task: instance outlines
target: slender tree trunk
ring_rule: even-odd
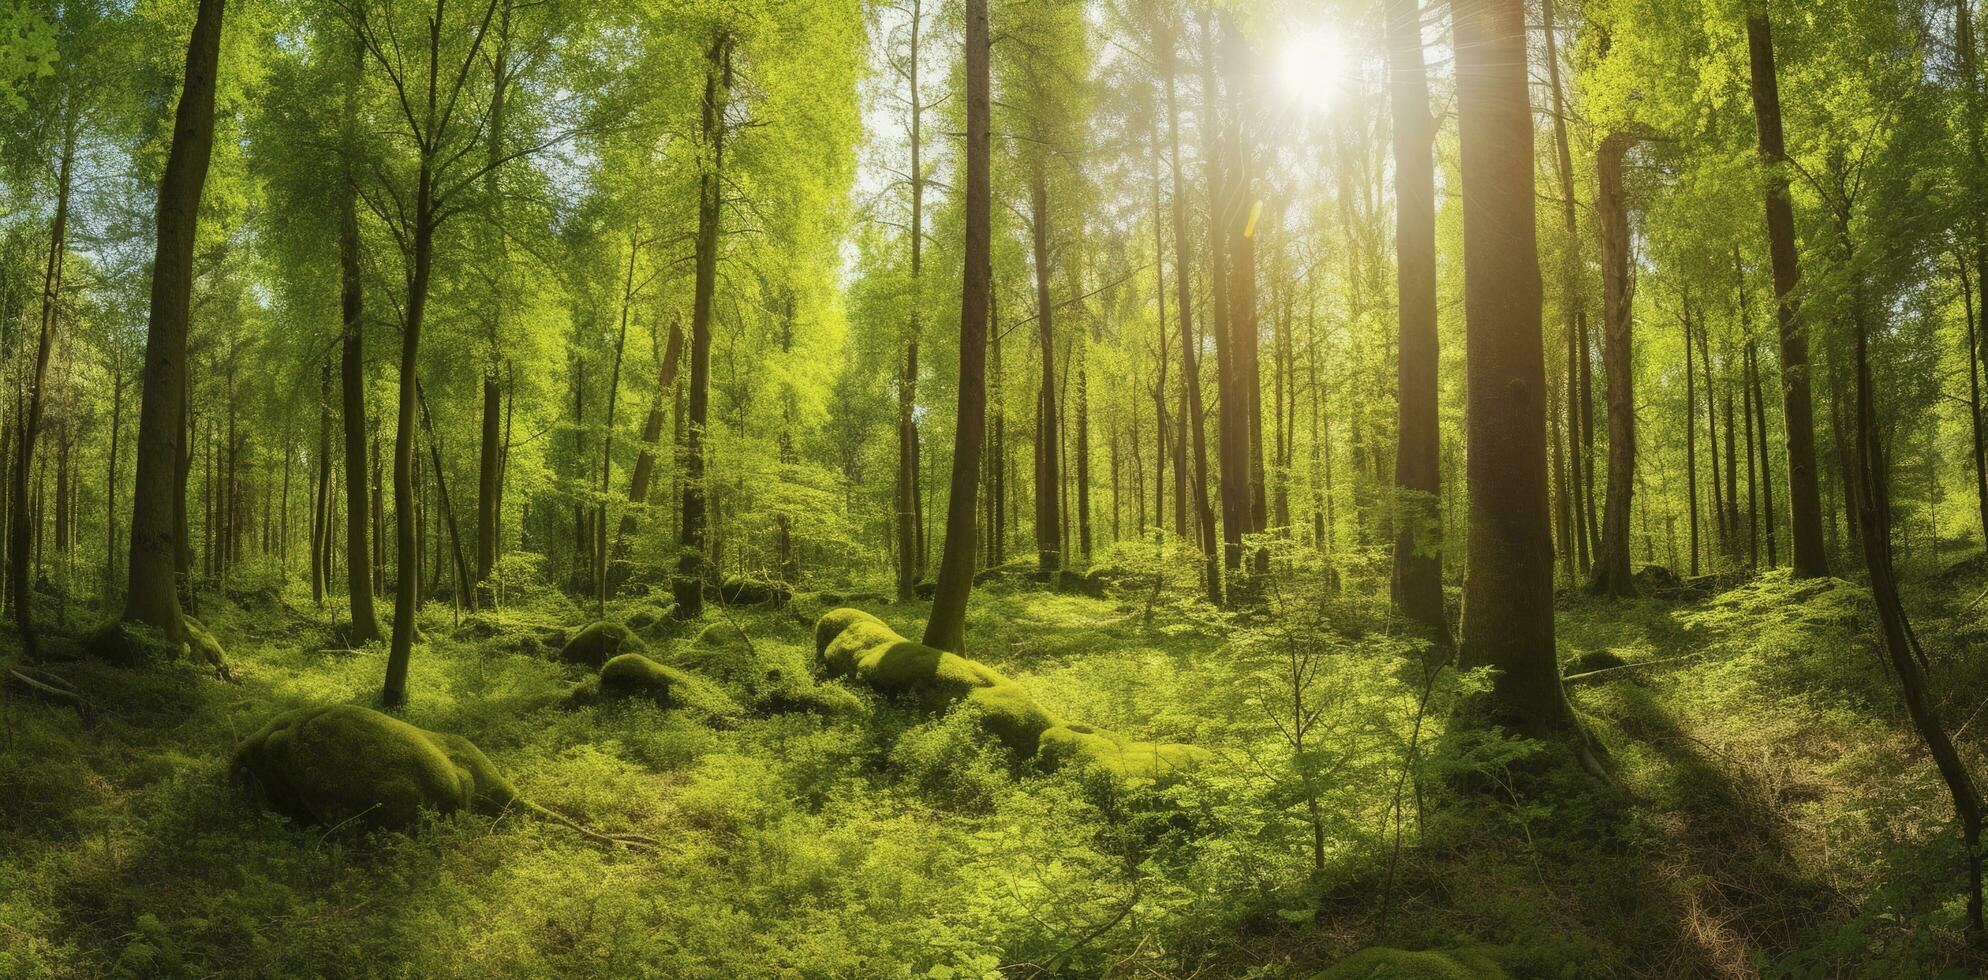
[[[174,573],[176,542],[184,540],[175,524],[174,503],[186,384],[186,342],[199,205],[213,145],[213,104],[224,0],[200,0],[185,59],[185,73],[157,209],[157,245],[153,275],[139,435],[131,537],[130,574],[124,617],[162,630],[174,641],[183,640],[184,632]]]
[[[33,620],[33,590],[28,571],[27,527],[29,518],[26,495],[28,474],[35,461],[35,450],[44,411],[44,389],[60,307],[67,246],[67,225],[78,124],[72,107],[64,124],[64,137],[58,169],[56,210],[52,222],[42,286],[37,347],[24,407],[17,405],[17,414],[22,420],[14,457],[9,540],[9,601],[27,656],[38,657],[40,646]],[[58,528],[58,549],[66,543],[66,535]],[[59,472],[67,480],[66,454]]]
[[[1059,456],[1057,394],[1055,386],[1053,308],[1050,290],[1049,207],[1046,175],[1040,163],[1031,177],[1031,216],[1037,304],[1037,320],[1042,362],[1042,379],[1038,401],[1035,476],[1035,534],[1039,571],[1046,575],[1062,569],[1060,488],[1062,483]]]
[[[630,251],[621,306],[621,312],[608,393],[601,460],[600,496],[595,515],[594,576],[597,616],[605,617],[605,604],[610,594],[609,571],[609,550],[607,536],[607,502],[611,494],[612,458],[616,407],[630,311],[634,298],[634,276],[639,244],[637,236],[630,234]]]
[[[1210,500],[1205,412],[1201,392],[1198,341],[1193,323],[1190,272],[1193,267],[1188,226],[1184,168],[1181,162],[1180,115],[1177,92],[1180,71],[1174,32],[1168,27],[1158,45],[1164,60],[1169,140],[1175,263],[1176,302],[1181,340],[1183,450],[1191,446],[1193,467],[1186,480],[1192,489],[1194,513],[1204,565],[1203,586],[1210,601],[1219,605],[1222,597],[1220,561],[1216,538],[1217,530]],[[1181,514],[1181,531],[1186,534],[1185,514]],[[1180,495],[1184,507],[1186,494]]]
[[[1604,138],[1597,153],[1599,184],[1597,205],[1600,221],[1604,295],[1603,358],[1607,386],[1608,478],[1601,542],[1589,587],[1593,593],[1627,598],[1635,594],[1631,565],[1629,525],[1636,466],[1635,416],[1632,357],[1632,284],[1630,278],[1630,232],[1622,182],[1623,158],[1632,140],[1616,133]]]
[[[1439,447],[1437,310],[1434,142],[1418,0],[1389,0],[1385,11],[1394,140],[1398,300],[1397,407],[1398,444],[1394,477],[1401,514],[1394,543],[1392,595],[1397,611],[1447,641],[1448,633],[1442,587]]]
[[[357,141],[356,95],[364,48],[354,41],[354,76],[347,90],[345,113],[345,186],[339,193],[340,219],[339,246],[342,323],[340,375],[346,493],[346,566],[351,623],[347,643],[354,648],[383,639],[373,599],[379,582],[376,562],[381,556],[377,534],[381,507],[376,491],[369,493],[366,453],[370,426],[367,419],[365,386],[363,272],[357,209]],[[374,473],[378,466],[378,444],[373,440]]]
[[[1686,447],[1689,536],[1689,575],[1695,577],[1700,574],[1700,509],[1698,491],[1698,470],[1696,440],[1697,394],[1693,362],[1693,328],[1690,301],[1687,293],[1681,318],[1684,329],[1684,373],[1686,384],[1686,406],[1684,424]]]
[[[689,403],[685,474],[681,510],[682,529],[675,595],[679,619],[696,619],[702,614],[702,587],[707,576],[705,553],[707,534],[704,436],[708,416],[711,325],[721,231],[725,136],[724,114],[731,90],[733,38],[722,30],[713,39],[707,51],[707,64],[702,106],[702,137],[710,155],[700,181],[699,225],[696,239]]]
[[[956,652],[964,652],[963,626],[975,565],[974,519],[985,418],[985,345],[990,316],[991,269],[989,32],[986,0],[966,0],[964,52],[967,108],[964,256],[957,424],[944,544],[932,610],[923,638],[926,645]]]
[[[1812,399],[1808,360],[1808,342],[1793,295],[1799,278],[1793,215],[1786,171],[1787,165],[1770,20],[1762,0],[1750,0],[1747,19],[1752,97],[1755,112],[1760,156],[1767,170],[1766,214],[1779,321],[1783,411],[1786,440],[1791,533],[1793,542],[1793,575],[1797,579],[1828,576],[1828,563],[1823,544],[1820,502],[1815,466]]]
[[[1534,208],[1534,148],[1525,52],[1523,0],[1453,0],[1464,222],[1466,371],[1481,382],[1470,386],[1466,400],[1470,508],[1460,666],[1498,668],[1485,704],[1488,719],[1530,735],[1564,735],[1578,728],[1563,696],[1555,657],[1552,555],[1546,481],[1544,362],[1540,324],[1542,300]]]

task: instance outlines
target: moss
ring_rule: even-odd
[[[663,707],[688,707],[718,717],[733,717],[740,713],[737,704],[721,691],[702,679],[688,672],[661,664],[639,653],[627,653],[615,657],[604,665],[599,676],[598,691],[606,699],[637,697],[649,699]]]
[[[1149,779],[1160,781],[1175,778],[1211,759],[1212,753],[1192,745],[1135,741],[1085,725],[1062,725],[1046,729],[1040,736],[1042,760],[1049,766],[1075,765],[1100,769],[1126,779]]]
[[[839,684],[833,683],[814,684],[803,681],[790,680],[784,683],[769,686],[759,691],[753,701],[752,709],[761,714],[807,713],[831,717],[861,717],[869,715],[869,705],[854,693]]]
[[[852,609],[838,609],[821,618],[816,629],[820,669],[830,677],[852,677],[884,693],[912,699],[929,711],[942,712],[964,701],[978,714],[986,731],[1023,758],[1041,754],[1050,766],[1074,762],[1101,768],[1126,778],[1160,778],[1178,775],[1211,757],[1207,751],[1184,745],[1138,742],[1086,726],[1068,723],[1033,699],[1024,687],[989,666],[955,654],[908,641],[875,616]]]
[[[643,641],[622,624],[605,620],[589,624],[562,647],[558,658],[567,663],[583,665],[598,669],[617,655],[626,652],[638,652],[646,649]]]
[[[673,620],[675,609],[673,603],[664,603],[660,605],[644,607],[633,612],[625,620],[626,626],[631,630],[641,634],[653,634],[667,628]]]
[[[727,577],[718,587],[717,598],[726,605],[786,604],[792,597],[791,591],[785,584],[737,575]]]
[[[92,657],[114,665],[132,667],[175,660],[181,652],[180,646],[173,643],[163,631],[138,622],[120,619],[107,624],[87,637],[83,647]]]
[[[466,809],[493,815],[519,802],[517,790],[474,745],[460,736],[427,731],[356,704],[301,708],[278,716],[242,742],[234,754],[231,770],[238,781],[251,787],[266,807],[306,823],[334,826],[350,822],[377,828],[403,829],[415,825],[423,809],[448,814]]]
[[[1433,951],[1409,951],[1388,947],[1371,947],[1358,951],[1327,970],[1315,976],[1313,980],[1503,980],[1508,976],[1491,955],[1487,947],[1470,946],[1451,950]]]
[[[1625,666],[1629,662],[1613,652],[1604,650],[1582,652],[1569,660],[1564,667],[1563,676],[1572,676],[1610,668]]]
[[[216,671],[219,676],[225,679],[230,677],[225,651],[218,641],[199,619],[189,616],[183,617],[187,652]]]

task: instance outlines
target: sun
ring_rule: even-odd
[[[1357,57],[1340,36],[1321,30],[1312,30],[1292,36],[1284,42],[1277,54],[1276,67],[1280,85],[1287,97],[1310,108],[1324,108],[1336,100],[1350,85],[1357,72]]]

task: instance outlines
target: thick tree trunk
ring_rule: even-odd
[[[1499,670],[1485,701],[1487,719],[1530,735],[1565,735],[1578,729],[1560,685],[1555,652],[1552,551],[1546,481],[1544,359],[1540,326],[1542,299],[1533,195],[1535,167],[1522,0],[1453,0],[1464,222],[1466,368],[1471,379],[1466,401],[1470,509],[1462,624],[1461,668],[1493,667]]]
[[[175,549],[183,537],[175,523],[174,504],[186,385],[186,346],[198,212],[213,145],[213,106],[224,0],[200,0],[187,50],[185,76],[176,113],[173,138],[157,203],[157,242],[152,283],[131,534],[130,577],[123,617],[157,627],[175,641],[185,638],[175,579]]]
[[[1247,416],[1247,405],[1234,389],[1237,372],[1230,313],[1231,274],[1227,249],[1236,208],[1229,191],[1223,165],[1227,140],[1216,110],[1221,101],[1217,84],[1215,31],[1211,15],[1204,14],[1202,28],[1202,134],[1204,149],[1205,192],[1208,199],[1209,225],[1207,244],[1210,255],[1210,330],[1216,347],[1218,481],[1221,501],[1222,566],[1234,577],[1242,567],[1242,536],[1248,522],[1248,475],[1246,467],[1246,428],[1240,424]]]
[[[932,611],[923,638],[927,646],[964,653],[963,626],[975,568],[975,518],[985,414],[985,349],[990,316],[991,273],[989,32],[986,0],[966,0],[964,52],[967,108],[964,257],[957,422],[945,535]]]
[[[1635,418],[1632,357],[1632,284],[1630,278],[1630,231],[1622,181],[1623,159],[1632,140],[1618,133],[1604,137],[1597,153],[1600,236],[1604,293],[1603,358],[1607,386],[1608,476],[1601,544],[1592,573],[1590,592],[1623,598],[1635,595],[1631,566],[1629,523],[1636,465]]]
[[[1385,13],[1394,140],[1398,304],[1397,411],[1398,443],[1394,479],[1402,513],[1397,524],[1393,560],[1392,596],[1397,611],[1447,641],[1448,635],[1442,587],[1438,393],[1438,367],[1434,139],[1421,29],[1420,0],[1389,0]]]
[[[1793,542],[1793,573],[1796,579],[1827,576],[1829,572],[1822,532],[1820,501],[1815,465],[1815,446],[1807,335],[1801,326],[1794,295],[1799,277],[1792,206],[1785,169],[1787,165],[1770,20],[1761,0],[1750,0],[1747,18],[1752,98],[1755,112],[1760,156],[1767,170],[1766,215],[1778,309],[1784,425],[1786,436],[1791,535]]]

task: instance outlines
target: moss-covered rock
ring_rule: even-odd
[[[616,656],[623,653],[644,651],[646,647],[643,641],[625,626],[617,622],[602,620],[588,625],[564,644],[559,653],[559,659],[564,662],[599,669]]]
[[[674,609],[674,603],[665,603],[659,606],[650,606],[635,610],[625,620],[626,627],[639,634],[647,634],[665,629],[672,620]]]
[[[778,682],[766,685],[757,691],[751,706],[756,714],[781,714],[804,713],[827,717],[860,718],[869,714],[869,705],[854,693],[837,683],[810,683],[803,679],[785,679],[784,683]]]
[[[600,696],[605,699],[636,697],[648,699],[665,708],[683,707],[702,711],[715,717],[734,717],[741,713],[739,707],[731,698],[708,682],[688,672],[659,663],[639,653],[626,653],[609,660],[601,670],[598,687]]]
[[[1450,950],[1410,951],[1387,947],[1371,947],[1358,951],[1322,973],[1315,975],[1314,980],[1504,980],[1508,976],[1486,947],[1469,946]]]
[[[424,809],[446,814],[468,809],[494,815],[520,802],[516,789],[475,745],[458,736],[428,731],[356,704],[303,708],[279,715],[243,741],[234,754],[230,772],[268,808],[306,823],[334,826],[349,823],[400,830],[414,825]]]
[[[740,606],[770,604],[785,604],[791,600],[793,594],[787,585],[776,582],[736,575],[725,578],[717,590],[717,598],[726,605]]]
[[[829,677],[849,677],[888,695],[909,700],[930,711],[943,712],[963,704],[976,713],[986,731],[1021,757],[1038,757],[1046,765],[1082,764],[1096,766],[1126,778],[1166,778],[1176,776],[1210,757],[1207,751],[1184,745],[1138,742],[1085,725],[1069,723],[1034,700],[1023,686],[983,663],[906,640],[875,616],[855,609],[838,609],[821,618],[816,631],[820,670]]]

